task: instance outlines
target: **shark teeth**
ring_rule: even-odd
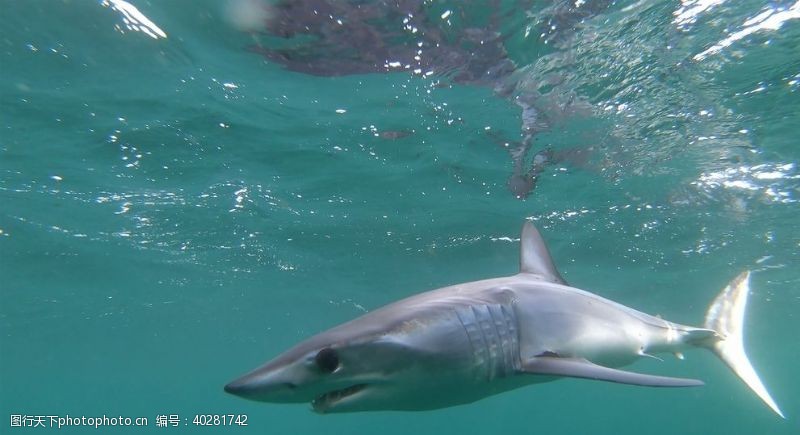
[[[324,412],[341,399],[354,394],[364,389],[368,385],[364,384],[357,384],[346,388],[329,392],[322,395],[313,400],[311,404],[315,412]]]

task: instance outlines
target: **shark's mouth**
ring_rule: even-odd
[[[367,384],[358,384],[342,389],[328,392],[318,397],[311,402],[312,407],[315,412],[324,413],[338,402],[345,398],[357,393],[367,387]]]

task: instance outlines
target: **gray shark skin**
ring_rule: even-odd
[[[709,308],[703,328],[678,324],[641,312],[567,284],[556,269],[541,235],[529,221],[522,230],[520,272],[513,276],[463,283],[418,294],[388,305],[305,340],[269,362],[226,385],[225,391],[250,400],[277,403],[311,403],[315,412],[326,413],[389,410],[407,411],[430,410],[469,403],[526,385],[573,377],[653,387],[685,387],[702,385],[702,381],[637,373],[617,369],[645,356],[667,352],[680,356],[685,349],[696,347],[709,349],[721,358],[775,413],[784,417],[747,359],[742,342],[744,313],[749,287],[749,271],[739,275],[718,295]]]

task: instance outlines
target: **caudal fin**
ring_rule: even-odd
[[[717,332],[719,336],[708,342],[708,347],[729,366],[762,401],[781,417],[785,418],[781,411],[766,389],[749,360],[744,349],[743,338],[744,315],[749,291],[749,283],[750,271],[745,271],[728,284],[726,288],[721,291],[711,304],[706,314],[704,327]]]

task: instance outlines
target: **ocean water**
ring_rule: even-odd
[[[800,381],[798,377],[800,310],[800,176],[797,126],[800,119],[800,2],[787,1],[404,2],[411,15],[389,2],[337,2],[326,18],[323,1],[297,1],[292,7],[257,1],[3,1],[0,5],[0,409],[1,433],[43,433],[57,428],[14,427],[14,416],[146,417],[147,427],[65,427],[67,433],[344,433],[795,434],[800,430]],[[318,415],[307,406],[253,403],[222,392],[227,382],[307,337],[397,299],[449,284],[516,273],[519,230],[524,218],[539,226],[563,275],[572,285],[676,322],[700,325],[710,299],[742,270],[754,270],[746,328],[746,346],[754,365],[788,419],[777,418],[709,351],[690,351],[683,362],[668,355],[635,363],[632,371],[704,379],[705,387],[664,390],[568,379],[522,388],[468,405],[435,411]],[[203,414],[245,414],[247,426],[199,427],[192,420]],[[156,427],[157,416],[177,416],[178,427]],[[325,29],[312,36],[302,29]]]

